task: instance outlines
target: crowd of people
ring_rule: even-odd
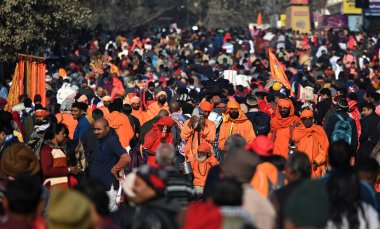
[[[78,40],[58,54],[46,49],[43,55],[47,58],[46,91],[47,104],[43,104],[42,96],[38,94],[31,99],[25,94],[18,96],[19,103],[10,105],[7,100],[11,79],[0,85],[0,228],[66,229],[177,228],[256,228],[260,229],[281,228],[356,228],[379,228],[380,192],[379,166],[380,160],[380,57],[379,53],[380,43],[377,37],[363,32],[355,33],[345,30],[315,31],[308,35],[289,30],[269,30],[233,28],[228,31],[198,27],[188,30],[171,27],[117,34],[97,31],[80,35]],[[285,82],[272,74],[274,64],[286,73]],[[269,52],[273,52],[279,62],[270,62]]]

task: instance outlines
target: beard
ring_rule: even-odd
[[[198,154],[195,155],[196,160],[200,163],[202,163],[208,158],[206,156],[200,157],[199,158]]]
[[[161,104],[165,104],[167,101],[167,99],[162,99],[157,101]]]
[[[237,119],[239,116],[239,112],[230,112],[229,114],[232,119]]]

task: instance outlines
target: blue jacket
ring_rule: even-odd
[[[78,121],[78,124],[74,132],[73,140],[80,140],[86,132],[87,132],[91,130],[91,126],[89,122],[85,116],[84,115],[80,117]]]

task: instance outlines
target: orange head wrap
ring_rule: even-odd
[[[304,110],[301,114],[300,118],[302,119],[303,118],[311,118],[309,117],[313,118],[314,116],[313,112],[311,110],[305,109],[307,110]]]
[[[291,108],[292,104],[292,102],[288,99],[279,99],[278,102],[278,106],[283,107]]]
[[[35,116],[39,116],[46,117],[49,115],[49,112],[45,110],[41,109],[35,111]]]
[[[156,124],[157,125],[165,125],[170,127],[174,125],[174,120],[167,116],[165,116],[161,118]]]
[[[211,103],[207,101],[202,101],[204,102],[201,102],[199,106],[201,110],[202,109],[204,111],[211,112],[213,109],[213,104],[211,104]]]
[[[67,76],[67,73],[65,69],[64,68],[60,68],[58,72],[58,74],[60,77],[64,77]]]
[[[201,143],[198,147],[198,151],[203,152],[207,152],[211,151],[211,148],[209,144],[207,143]]]
[[[240,109],[240,104],[235,101],[232,100],[228,102],[227,105],[227,109]]]
[[[136,96],[135,96],[131,98],[130,101],[131,104],[136,103],[140,103],[140,98]]]

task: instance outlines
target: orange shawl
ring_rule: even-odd
[[[236,123],[242,123],[248,120],[248,119],[245,114],[241,111],[239,109],[239,117],[236,119],[231,119],[229,114],[227,113],[224,118],[224,122],[228,122],[230,121]]]
[[[310,135],[313,135],[314,139],[316,139],[317,140],[319,144],[326,153],[328,152],[329,142],[328,142],[326,134],[323,128],[320,126],[313,124],[312,127],[308,128],[306,128],[303,124],[294,129],[293,135],[293,139],[295,142],[299,142],[300,141],[304,138]]]

